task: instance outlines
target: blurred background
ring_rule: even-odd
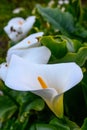
[[[9,89],[5,86],[3,82],[0,81],[0,126],[1,130],[59,130],[86,130],[87,128],[87,93],[86,95],[87,89],[87,60],[86,62],[87,56],[87,0],[30,0],[0,0],[0,63],[1,63],[6,60],[6,56],[8,48],[10,47],[10,43],[12,42],[8,37],[3,28],[5,27],[10,19],[16,17],[23,17],[25,20],[28,16],[35,15],[36,17],[36,21],[33,27],[28,34],[28,35],[36,32],[42,31],[47,35],[51,35],[58,40],[62,42],[63,41],[61,37],[64,36],[64,33],[63,31],[54,28],[54,24],[49,22],[49,17],[47,22],[45,17],[45,20],[43,14],[38,8],[38,4],[45,8],[45,7],[58,8],[60,9],[58,16],[60,20],[60,27],[64,27],[65,31],[68,35],[65,34],[70,39],[69,43],[71,43],[71,45],[77,45],[74,47],[77,47],[74,53],[75,57],[77,53],[77,59],[72,58],[74,57],[66,58],[61,60],[61,57],[57,57],[57,61],[60,63],[66,61],[66,62],[70,61],[74,61],[74,60],[82,67],[84,73],[84,77],[83,82],[70,92],[65,94],[65,98],[68,103],[65,104],[65,114],[68,118],[64,117],[64,119],[58,119],[49,109],[41,98],[31,93],[13,91]],[[78,50],[82,47],[85,47],[85,51],[78,54]],[[65,14],[61,13],[62,12],[68,12],[68,14],[69,18],[67,18]],[[83,121],[85,125],[83,125],[82,129],[80,129],[81,125],[82,127]],[[72,32],[73,28],[73,24],[74,26],[74,32]],[[55,21],[57,21],[56,17],[54,17]],[[58,34],[62,36],[58,38]],[[69,96],[71,98],[66,98]],[[20,9],[20,11],[16,10]],[[52,16],[54,15],[56,14],[52,14]],[[58,55],[60,52],[60,51],[59,50]],[[62,54],[64,51],[61,52]],[[62,17],[63,19],[60,18]],[[84,121],[85,118],[85,123]]]
[[[6,47],[8,45],[7,43],[9,39],[8,38],[3,29],[7,24],[10,19],[14,17],[18,17],[19,16],[25,18],[29,16],[30,15],[37,15],[37,21],[35,22],[39,22],[38,19],[38,13],[36,11],[36,5],[39,4],[40,4],[45,7],[46,6],[54,7],[58,7],[62,8],[63,11],[64,8],[62,7],[65,7],[65,12],[66,11],[68,11],[73,14],[74,17],[80,17],[80,9],[78,4],[76,3],[79,3],[78,0],[36,0],[38,1],[34,0],[30,1],[31,0],[0,0],[0,47],[5,49],[2,50],[1,48],[0,53],[0,57],[4,56],[3,57],[4,59],[5,55]],[[83,16],[83,20],[87,18],[87,12],[86,14],[87,8],[85,8],[87,5],[87,0],[82,0],[80,1],[84,9]],[[18,8],[22,8],[20,12],[18,13],[14,13],[14,10]],[[38,25],[40,30],[41,26],[41,25]],[[84,20],[84,24],[86,25],[86,23]],[[34,26],[34,32],[36,31]],[[3,45],[2,43],[3,41]]]

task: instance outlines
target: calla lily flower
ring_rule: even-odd
[[[81,81],[83,76],[82,72],[80,68],[77,64],[73,62],[69,63],[51,64],[40,64],[30,63],[28,62],[24,59],[16,55],[12,55],[9,65],[10,66],[7,66],[4,64],[1,65],[0,70],[0,77],[5,83],[8,87],[15,90],[24,91],[31,91],[31,92],[36,94],[43,98],[44,100],[52,111],[57,115],[55,116],[62,117],[63,115],[63,93],[70,89],[80,82]]]
[[[43,32],[38,32],[40,33],[36,33],[29,36],[17,44],[12,47],[8,50],[6,59],[7,63],[8,64],[9,64],[11,57],[13,54],[17,55],[24,58],[25,59],[29,61],[27,62],[39,63],[43,63],[41,64],[46,63],[47,63],[51,55],[51,54],[50,50],[46,47],[44,46],[40,46],[40,41],[39,43],[38,38],[42,36],[43,34]]]
[[[6,32],[8,36],[12,41],[16,42],[24,38],[32,27],[35,22],[35,16],[32,16],[28,17],[25,21],[23,18],[19,17],[14,18],[9,21],[7,26],[4,27],[4,31]]]

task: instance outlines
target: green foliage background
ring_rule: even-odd
[[[51,5],[49,4],[50,0],[36,0],[38,1],[32,0],[33,1],[25,0],[0,0],[0,62],[1,64],[4,60],[5,61],[6,54],[8,49],[12,43],[7,36],[4,31],[3,28],[11,18],[19,16],[25,18],[30,15],[35,15],[36,17],[36,21],[33,28],[32,29],[29,33],[30,34],[36,32],[42,31],[46,34],[40,39],[41,44],[46,46],[51,50],[52,54],[49,63],[54,64],[54,63],[71,62],[75,62],[82,68],[84,76],[82,81],[75,87],[64,94],[64,115],[63,119],[60,119],[55,116],[50,110],[45,103],[41,98],[29,92],[19,92],[11,90],[7,88],[1,80],[0,83],[0,91],[1,89],[0,98],[0,130],[86,130],[87,128],[87,12],[87,4],[80,0],[69,0],[70,5],[69,3],[68,5],[64,4],[60,6],[57,4],[58,0],[54,0],[54,3]],[[26,10],[20,12],[19,14],[14,14],[12,13],[13,9],[17,8],[18,7],[22,7]],[[64,8],[66,8],[64,12],[60,11]]]

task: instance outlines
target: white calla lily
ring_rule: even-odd
[[[19,17],[14,18],[9,21],[7,26],[4,27],[4,31],[6,32],[8,36],[12,41],[16,42],[24,38],[32,27],[35,22],[35,16],[32,16],[28,17],[25,21],[23,18]]]
[[[62,117],[63,115],[63,93],[70,89],[74,86],[80,82],[83,76],[82,72],[80,68],[77,64],[73,63],[69,63],[53,64],[35,64],[27,62],[27,61],[20,57],[15,55],[13,55],[11,59],[8,68],[7,66],[7,71],[3,71],[4,75],[6,75],[4,80],[6,85],[10,88],[15,90],[24,91],[30,91],[42,97],[46,102],[50,108],[58,117]],[[2,67],[0,70],[1,71]]]
[[[43,34],[43,32],[41,32],[33,34],[26,38],[22,41],[12,47],[8,50],[6,59],[7,63],[8,64],[9,64],[11,57],[13,54],[17,55],[24,58],[25,59],[29,61],[27,62],[40,63],[47,63],[51,55],[51,54],[50,50],[46,47],[44,46],[40,46],[40,41],[39,43],[38,38],[42,36]]]

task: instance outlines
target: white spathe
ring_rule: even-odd
[[[25,21],[23,18],[19,17],[14,18],[9,21],[7,25],[7,26],[4,27],[4,31],[6,32],[8,36],[12,41],[16,42],[24,38],[32,27],[35,22],[35,16],[29,16]]]
[[[7,63],[9,64],[11,57],[13,54],[17,55],[27,60],[27,62],[32,63],[45,64],[49,61],[51,54],[50,50],[46,47],[44,46],[39,46],[41,47],[28,48],[24,50],[22,49],[18,50],[14,50],[10,51],[9,55],[7,55]]]
[[[37,32],[39,33],[35,33],[30,35],[23,40],[18,43],[9,49],[12,49],[10,50],[15,49],[24,49],[30,47],[35,47],[40,45],[39,41],[38,43],[38,38],[42,36],[43,36],[44,33],[42,32]]]
[[[38,77],[41,77],[44,81],[48,87],[49,88],[53,88],[59,93],[57,94],[63,93],[68,90],[74,86],[81,80],[83,76],[82,72],[80,68],[77,64],[73,63],[69,63],[53,64],[37,64],[29,63],[22,58],[19,57],[15,55],[13,55],[11,59],[10,63],[8,67],[7,78],[6,76],[6,81],[5,81],[7,85],[13,89],[17,90],[30,91],[34,91],[39,89],[43,90],[42,89],[40,82],[39,84]],[[23,87],[25,86],[26,88]],[[26,82],[26,86],[25,84]]]
[[[7,63],[9,63],[12,55],[14,54],[24,58],[25,60],[26,58],[29,62],[40,63],[47,63],[51,55],[51,54],[50,50],[46,47],[44,46],[40,46],[40,41],[39,43],[38,38],[42,36],[43,34],[43,32],[39,32],[34,34],[33,34],[29,36],[17,44],[12,47],[8,50],[6,59]]]
[[[30,63],[28,62],[24,59],[16,55],[12,55],[9,65],[10,66],[3,66],[5,67],[5,71],[2,71],[3,68],[1,66],[0,71],[0,76],[1,78],[9,88],[16,90],[23,91],[30,91],[42,97],[46,102],[50,108],[57,116],[62,117],[62,113],[63,113],[61,109],[63,109],[63,93],[70,89],[77,84],[82,80],[83,76],[82,72],[79,66],[75,63],[74,62],[70,63],[51,64],[40,64]],[[4,77],[1,77],[2,76]]]

